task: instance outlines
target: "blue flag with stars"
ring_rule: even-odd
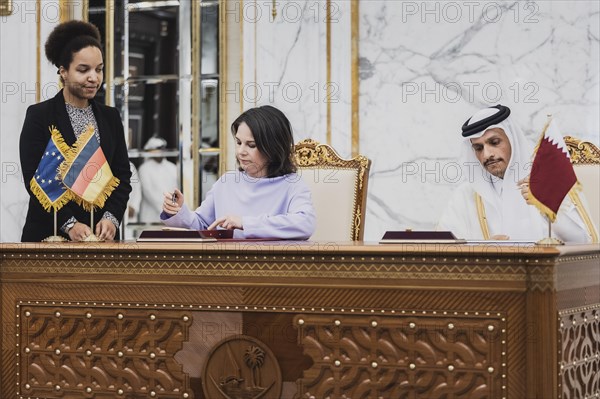
[[[58,177],[58,170],[60,165],[64,160],[66,152],[70,149],[64,141],[61,134],[55,127],[50,127],[51,136],[35,173],[30,182],[30,187],[32,192],[46,211],[50,212],[51,208],[56,212],[71,200],[69,192],[62,182]]]

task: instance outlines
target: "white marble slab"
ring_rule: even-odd
[[[325,63],[326,51],[324,13],[321,2],[310,1],[302,2],[277,2],[277,16],[272,18],[272,2],[250,2],[244,4],[245,9],[244,30],[244,51],[247,56],[244,60],[244,98],[246,107],[270,104],[282,110],[290,120],[294,129],[295,139],[313,138],[324,142],[326,133],[325,78]],[[254,54],[247,53],[254,50]]]
[[[361,58],[360,105],[361,152],[374,160],[370,182],[365,240],[377,240],[385,230],[408,228],[428,229],[433,228],[455,184],[460,127],[473,112],[482,107],[500,103],[510,106],[516,119],[527,135],[533,139],[540,133],[549,112],[558,118],[565,134],[570,134],[598,143],[600,127],[599,104],[599,3],[587,1],[495,2],[408,2],[376,1],[360,2],[360,54]]]

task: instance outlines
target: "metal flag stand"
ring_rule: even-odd
[[[42,241],[46,242],[63,242],[68,241],[67,239],[57,234],[57,211],[58,210],[54,209],[54,218],[53,216],[54,222],[54,235],[47,237]]]
[[[90,214],[91,218],[90,224],[92,233],[82,241],[86,242],[98,242],[103,241],[94,234],[94,205],[93,207],[92,205]]]
[[[552,236],[551,232],[552,232],[551,228],[552,224],[551,220],[549,218],[545,217],[548,223],[548,235],[547,237],[536,242],[536,245],[545,246],[552,246],[563,245],[566,244],[562,241]]]

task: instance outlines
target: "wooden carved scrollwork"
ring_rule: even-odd
[[[569,136],[565,136],[564,139],[568,149],[571,160],[573,164],[591,164],[600,165],[600,149],[592,143],[586,141],[582,141],[576,138]]]
[[[21,308],[19,330],[19,357],[18,394],[29,397],[57,398],[62,397],[143,397],[172,398],[193,398],[188,377],[173,357],[187,339],[191,317],[184,311],[158,311],[139,309],[76,308],[27,305]]]
[[[453,392],[455,397],[474,398],[498,398],[506,396],[506,342],[504,322],[499,318],[456,317],[394,317],[297,315],[293,321],[299,330],[299,340],[304,349],[304,353],[312,358],[313,366],[304,372],[303,378],[298,381],[298,398],[364,398],[383,399],[387,398],[442,397],[441,392]]]
[[[559,381],[561,386],[560,394],[562,399],[591,398],[600,395],[600,356],[600,305],[595,308],[561,313],[559,330],[561,342],[560,375]]]

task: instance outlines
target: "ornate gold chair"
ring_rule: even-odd
[[[316,210],[317,222],[316,230],[311,239],[317,241],[334,241],[363,240],[364,227],[367,193],[368,177],[371,161],[365,157],[360,155],[352,159],[343,159],[328,145],[319,143],[310,139],[299,142],[295,147],[295,156],[298,167],[298,172],[311,189],[313,202]]]
[[[580,140],[570,136],[564,137],[578,181],[581,183],[583,191],[588,203],[587,212],[582,208],[580,213],[593,234],[594,242],[598,242],[598,227],[600,224],[600,149],[590,142]]]

